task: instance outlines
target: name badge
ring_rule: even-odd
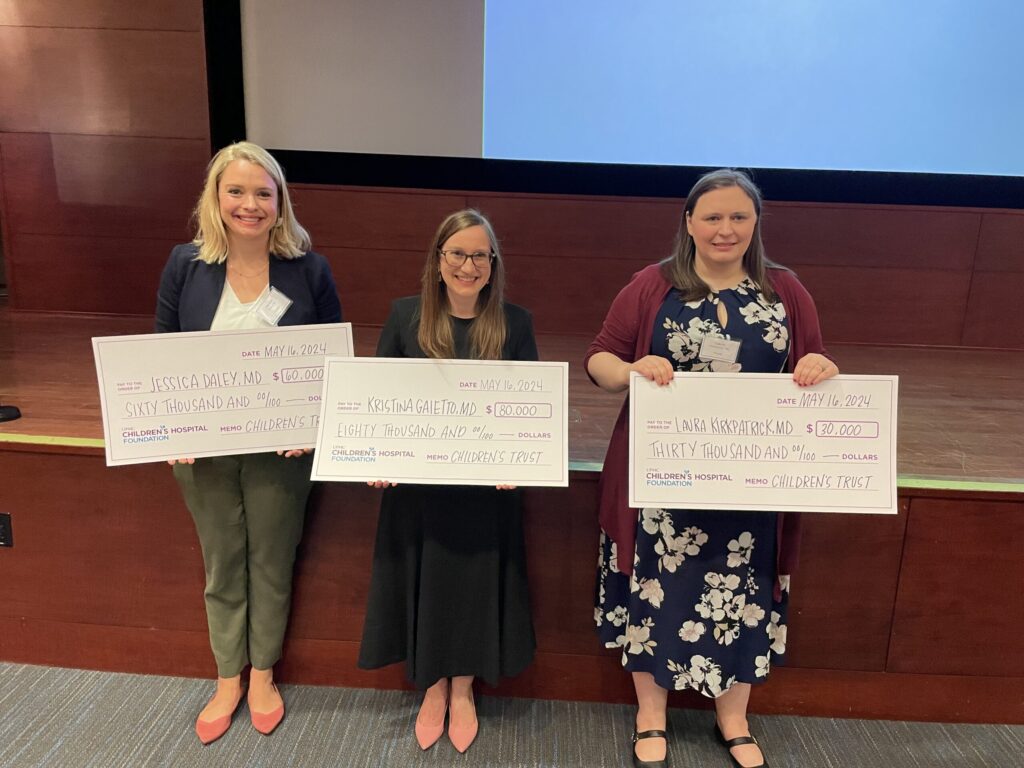
[[[269,325],[276,326],[281,318],[291,305],[293,301],[272,285],[252,310],[257,316]]]
[[[716,336],[706,335],[702,341],[699,352],[699,359],[706,361],[720,361],[732,363],[737,361],[741,343],[739,339],[728,339]]]

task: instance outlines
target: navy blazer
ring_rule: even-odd
[[[222,295],[226,276],[226,263],[210,264],[197,259],[198,247],[192,243],[175,246],[162,273],[157,299],[156,332],[201,331],[209,330]],[[342,322],[342,310],[329,264],[324,257],[313,251],[294,259],[284,259],[271,254],[269,269],[269,284],[293,301],[279,322],[279,326]]]

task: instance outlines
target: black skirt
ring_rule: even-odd
[[[423,690],[444,677],[473,675],[494,686],[502,676],[516,676],[534,659],[535,639],[529,605],[520,491],[498,491],[490,487],[401,485],[384,491],[378,524],[369,597],[358,665],[369,670],[405,660],[408,679]]]

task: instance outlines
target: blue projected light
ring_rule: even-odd
[[[1024,3],[1014,0],[904,2],[849,0],[825,3],[814,0],[742,0],[730,4],[668,0],[623,3],[606,0],[486,0],[483,153],[486,158],[641,164],[946,173],[1024,176],[1024,43]]]

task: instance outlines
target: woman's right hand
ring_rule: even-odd
[[[188,457],[190,458],[168,459],[167,463],[172,466],[179,463],[182,464],[194,464],[195,458]]]
[[[629,371],[636,371],[649,380],[653,381],[660,386],[666,385],[674,379],[674,370],[666,358],[656,355],[648,355],[627,366]]]
[[[367,481],[367,485],[371,487],[377,488],[381,488],[394,487],[398,485],[397,483],[389,481],[383,480],[377,480],[375,481]]]
[[[674,375],[671,363],[666,359],[657,355],[647,355],[632,363],[628,363],[611,352],[603,351],[594,354],[587,363],[587,371],[594,381],[605,391],[616,393],[628,390],[631,371],[636,371],[646,378],[662,386],[671,382]]]

